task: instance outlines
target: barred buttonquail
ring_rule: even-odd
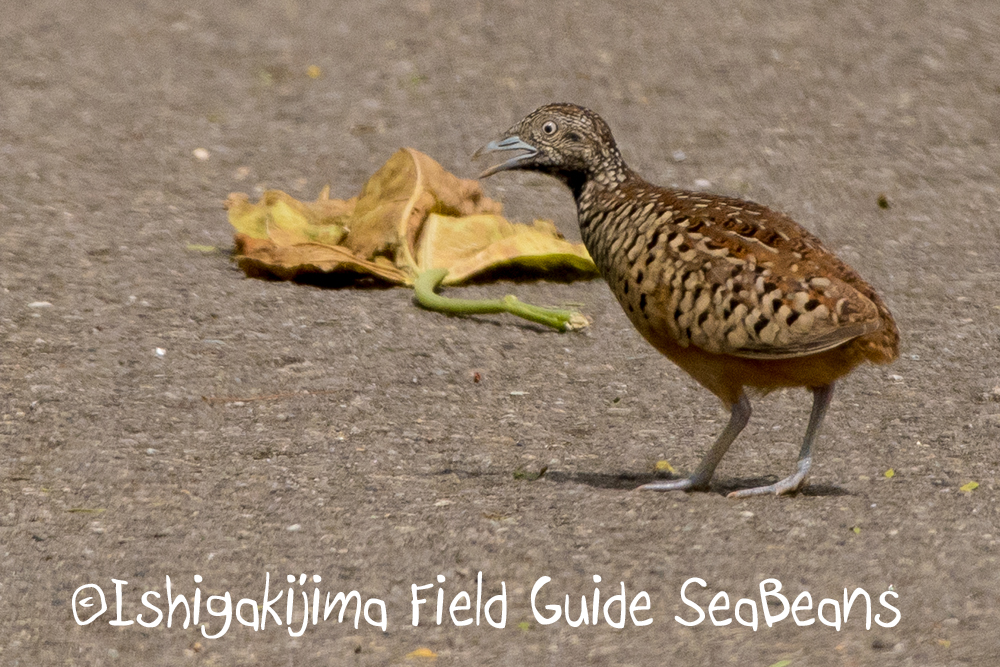
[[[508,131],[503,139],[489,143],[477,153],[517,150],[524,152],[481,173],[481,179],[503,170],[521,169],[547,173],[566,183],[575,198],[583,241],[632,323],[651,344],[723,401],[731,413],[730,420],[694,473],[686,479],[652,482],[640,488],[655,490],[706,490],[716,467],[752,415],[745,388],[766,392],[781,387],[807,387],[813,391],[813,408],[794,475],[770,485],[733,492],[731,497],[794,492],[804,484],[811,464],[811,448],[832,397],[834,382],[865,360],[885,365],[898,357],[898,332],[889,310],[872,287],[822,245],[818,239],[784,215],[752,202],[701,193],[665,189],[646,182],[625,164],[606,123],[593,111],[571,104],[550,104],[537,109]]]

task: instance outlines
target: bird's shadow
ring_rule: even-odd
[[[548,472],[544,477],[551,482],[582,484],[596,488],[630,490],[651,482],[659,480],[679,479],[681,477],[669,477],[652,474],[618,473],[580,473]],[[712,484],[709,492],[727,496],[732,491],[768,485],[777,481],[777,477],[748,477],[717,480]],[[842,487],[830,484],[808,484],[799,494],[812,497],[847,496],[852,494]]]

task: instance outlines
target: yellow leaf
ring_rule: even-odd
[[[406,659],[417,659],[424,658],[434,660],[439,656],[437,654],[428,648],[424,647],[420,647],[406,655]]]
[[[885,478],[890,478],[894,477],[895,473],[894,468],[889,468],[891,469],[886,470],[884,474]]]
[[[860,526],[854,526],[852,529],[852,531],[856,534],[860,534],[861,530]]]
[[[965,492],[971,492],[979,487],[979,482],[971,481],[961,487],[960,486],[960,491]]]
[[[361,257],[370,257],[376,254],[392,253],[398,267],[416,272],[415,247],[424,222],[431,212],[457,217],[485,213],[500,213],[501,205],[485,197],[478,182],[459,178],[447,172],[433,159],[413,149],[404,148],[396,152],[365,184],[359,197],[349,226],[351,231],[342,244]]]
[[[355,201],[329,200],[327,187],[315,202],[304,203],[279,190],[267,190],[258,204],[250,204],[246,195],[241,193],[232,193],[224,204],[228,210],[230,223],[242,234],[261,240],[268,239],[278,246],[293,246],[297,244],[319,243],[335,245],[341,241],[347,232],[342,223],[354,209]]]
[[[937,643],[944,648],[950,648],[951,644],[950,640],[943,639],[939,639],[938,638]]]
[[[311,78],[315,79],[320,77],[322,75],[322,71],[320,67],[316,65],[310,65],[307,69],[307,75]]]
[[[677,472],[670,463],[666,460],[658,460],[655,465],[656,472],[667,472],[673,474]]]
[[[256,239],[244,234],[237,234],[235,241],[235,251],[240,267],[249,275],[270,275],[289,280],[308,274],[340,272],[373,275],[391,283],[404,284],[408,276],[383,258],[377,258],[373,261],[359,259],[343,247],[314,244],[303,244],[290,247],[281,247],[268,240]]]
[[[527,621],[522,621],[518,623],[518,628],[523,631],[527,631],[530,630],[531,626],[529,622]]]
[[[536,273],[559,270],[561,277],[595,277],[597,270],[583,245],[566,242],[551,222],[538,220],[532,225],[513,224],[500,216],[501,205],[483,195],[479,182],[456,177],[431,158],[413,149],[400,149],[367,181],[357,199],[331,200],[327,188],[314,203],[302,203],[282,191],[268,190],[257,204],[250,203],[246,194],[234,193],[225,201],[230,222],[236,230],[236,259],[247,274],[268,274],[289,280],[310,273],[340,273],[370,275],[395,284],[412,285],[419,274],[433,267],[449,270],[442,284],[455,285],[483,273],[505,268],[526,269]]]

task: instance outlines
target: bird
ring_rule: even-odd
[[[772,484],[732,491],[731,497],[795,493],[807,483],[816,438],[831,401],[836,382],[862,363],[889,364],[899,356],[899,333],[890,311],[875,289],[817,238],[786,215],[755,202],[713,194],[660,187],[647,182],[625,163],[607,123],[597,113],[572,103],[542,105],[473,156],[520,150],[512,158],[483,170],[480,180],[509,169],[551,174],[573,192],[582,241],[634,327],[656,349],[721,400],[730,415],[726,425],[690,476],[677,479],[657,479],[638,488],[657,491],[707,491],[717,466],[752,416],[748,393],[757,397],[776,389],[801,387],[812,391],[812,409],[794,473]]]

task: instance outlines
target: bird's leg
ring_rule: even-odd
[[[707,489],[715,469],[726,453],[732,443],[749,421],[752,410],[751,405],[745,394],[741,392],[738,401],[731,406],[731,413],[730,420],[709,451],[703,458],[695,472],[687,478],[678,480],[668,480],[652,482],[638,487],[644,490],[666,491],[675,490],[702,490]]]
[[[834,387],[832,383],[826,386],[813,388],[814,399],[810,419],[804,440],[800,450],[796,473],[771,485],[735,491],[729,494],[729,498],[736,498],[767,494],[780,495],[797,491],[802,487],[807,477],[812,462],[811,449],[832,398]]]

